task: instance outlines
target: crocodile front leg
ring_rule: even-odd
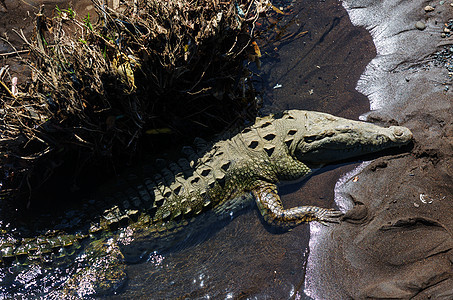
[[[339,218],[344,214],[340,211],[312,206],[301,206],[288,209],[284,209],[277,191],[277,185],[265,182],[260,182],[252,192],[254,195],[256,203],[263,218],[268,224],[280,227],[293,227],[305,222],[317,221],[326,226],[328,222],[339,223]]]

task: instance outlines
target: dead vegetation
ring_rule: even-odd
[[[256,108],[254,92],[248,80],[247,68],[243,62],[253,50],[254,25],[260,13],[266,9],[265,1],[255,0],[222,1],[216,0],[122,1],[115,10],[104,6],[101,0],[92,0],[98,15],[80,16],[70,8],[55,7],[53,16],[37,14],[35,36],[29,37],[17,31],[26,46],[15,53],[31,69],[31,78],[28,83],[17,87],[5,67],[0,73],[0,98],[0,167],[4,193],[13,196],[19,191],[28,193],[43,183],[53,172],[55,167],[66,163],[67,158],[76,159],[79,169],[74,173],[84,173],[83,166],[109,162],[117,166],[141,150],[143,137],[165,133],[194,136],[205,129],[221,130]]]

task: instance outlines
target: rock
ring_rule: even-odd
[[[434,11],[434,7],[433,7],[429,5],[428,5],[424,7],[425,12],[429,12]]]
[[[424,22],[420,21],[418,21],[417,23],[416,21],[415,27],[420,30],[424,30],[426,28],[426,24]]]

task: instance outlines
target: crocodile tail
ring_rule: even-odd
[[[54,232],[47,235],[30,238],[23,238],[12,241],[10,240],[1,244],[0,245],[0,263],[3,265],[10,264],[14,262],[17,262],[21,264],[27,264],[36,261],[41,261],[46,262],[51,261],[57,258],[74,254],[77,249],[80,248],[80,241],[88,236],[84,235],[78,234],[59,234]]]

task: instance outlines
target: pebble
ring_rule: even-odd
[[[426,24],[424,22],[420,21],[418,21],[417,23],[416,21],[415,27],[420,30],[424,30],[426,28]]]
[[[425,12],[429,12],[434,11],[434,7],[433,7],[429,5],[428,5],[424,7]]]

